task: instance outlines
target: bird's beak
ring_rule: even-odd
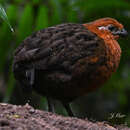
[[[124,28],[122,29],[121,30],[119,35],[123,37],[128,35],[128,33]]]
[[[124,28],[122,29],[121,29],[117,31],[113,31],[112,34],[116,36],[119,36],[124,37],[128,35],[128,33]]]
[[[124,37],[128,35],[128,33],[124,28],[116,32],[116,35],[118,35],[122,37]]]

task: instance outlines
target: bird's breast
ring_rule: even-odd
[[[95,71],[93,77],[94,75],[93,81],[95,82],[92,82],[92,87],[93,85],[92,90],[93,88],[97,88],[99,87],[111,77],[112,73],[116,71],[119,65],[121,54],[121,49],[117,41],[112,39],[112,40],[105,41],[106,47],[106,61],[101,65],[97,67]]]
[[[76,86],[78,87],[75,87],[80,89],[77,89],[77,93],[83,95],[100,87],[111,77],[112,73],[116,71],[118,67],[120,61],[121,51],[120,47],[117,42],[118,41],[113,40],[105,41],[105,49],[102,51],[105,51],[105,53],[102,52],[103,53],[98,54],[97,52],[97,55],[93,57],[88,57],[84,59],[82,59],[78,62],[76,66],[76,70],[74,74],[75,78],[76,77],[74,81],[76,83],[74,87]],[[101,49],[100,51],[101,52]],[[76,92],[76,89],[75,90]]]
[[[107,40],[105,41],[106,47],[107,60],[108,58],[107,62],[108,66],[110,66],[112,70],[112,72],[115,72],[117,69],[119,65],[121,54],[121,49],[117,41],[113,39],[109,40]]]

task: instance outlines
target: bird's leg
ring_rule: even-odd
[[[20,81],[24,83],[20,83],[23,84],[23,89],[25,100],[28,104],[31,100],[32,91],[34,83],[35,77],[35,69],[33,68],[26,70],[26,80],[22,81],[22,80]]]
[[[54,113],[55,113],[54,108],[54,104],[51,98],[49,97],[47,97],[48,105],[48,111]]]
[[[74,115],[72,111],[69,103],[62,102],[62,103],[66,110],[69,116],[73,117]]]

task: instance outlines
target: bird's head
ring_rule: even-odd
[[[123,25],[116,20],[112,18],[101,18],[103,19],[99,19],[89,23],[83,25],[86,27],[92,32],[97,34],[99,36],[104,39],[107,35],[110,36],[111,36],[115,39],[117,39],[121,36],[125,36],[127,35],[127,31],[124,29]]]

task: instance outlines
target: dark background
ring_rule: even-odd
[[[14,29],[14,33],[11,32],[9,27],[4,21],[0,20],[0,102],[6,102],[14,104],[25,104],[25,95],[19,86],[17,85],[12,72],[12,64],[13,52],[23,39],[29,35],[33,32],[37,30],[58,24],[63,23],[69,22],[78,23],[86,23],[99,18],[106,17],[111,17],[116,19],[122,23],[125,27],[128,32],[130,32],[130,0],[0,0],[0,2],[6,10],[9,20],[11,24]],[[73,110],[76,116],[81,117],[87,117],[92,120],[106,120],[112,123],[117,124],[128,124],[130,127],[130,35],[126,38],[118,40],[122,49],[122,55],[120,65],[117,71],[111,78],[103,87],[88,95],[80,98],[75,101],[71,104]],[[35,92],[28,99],[29,104],[37,108],[46,110],[47,108],[46,98],[38,96]],[[57,102],[55,102],[56,111],[57,113],[67,115],[63,107]],[[114,118],[110,119],[113,112],[114,114]],[[125,117],[121,116],[125,115]]]

